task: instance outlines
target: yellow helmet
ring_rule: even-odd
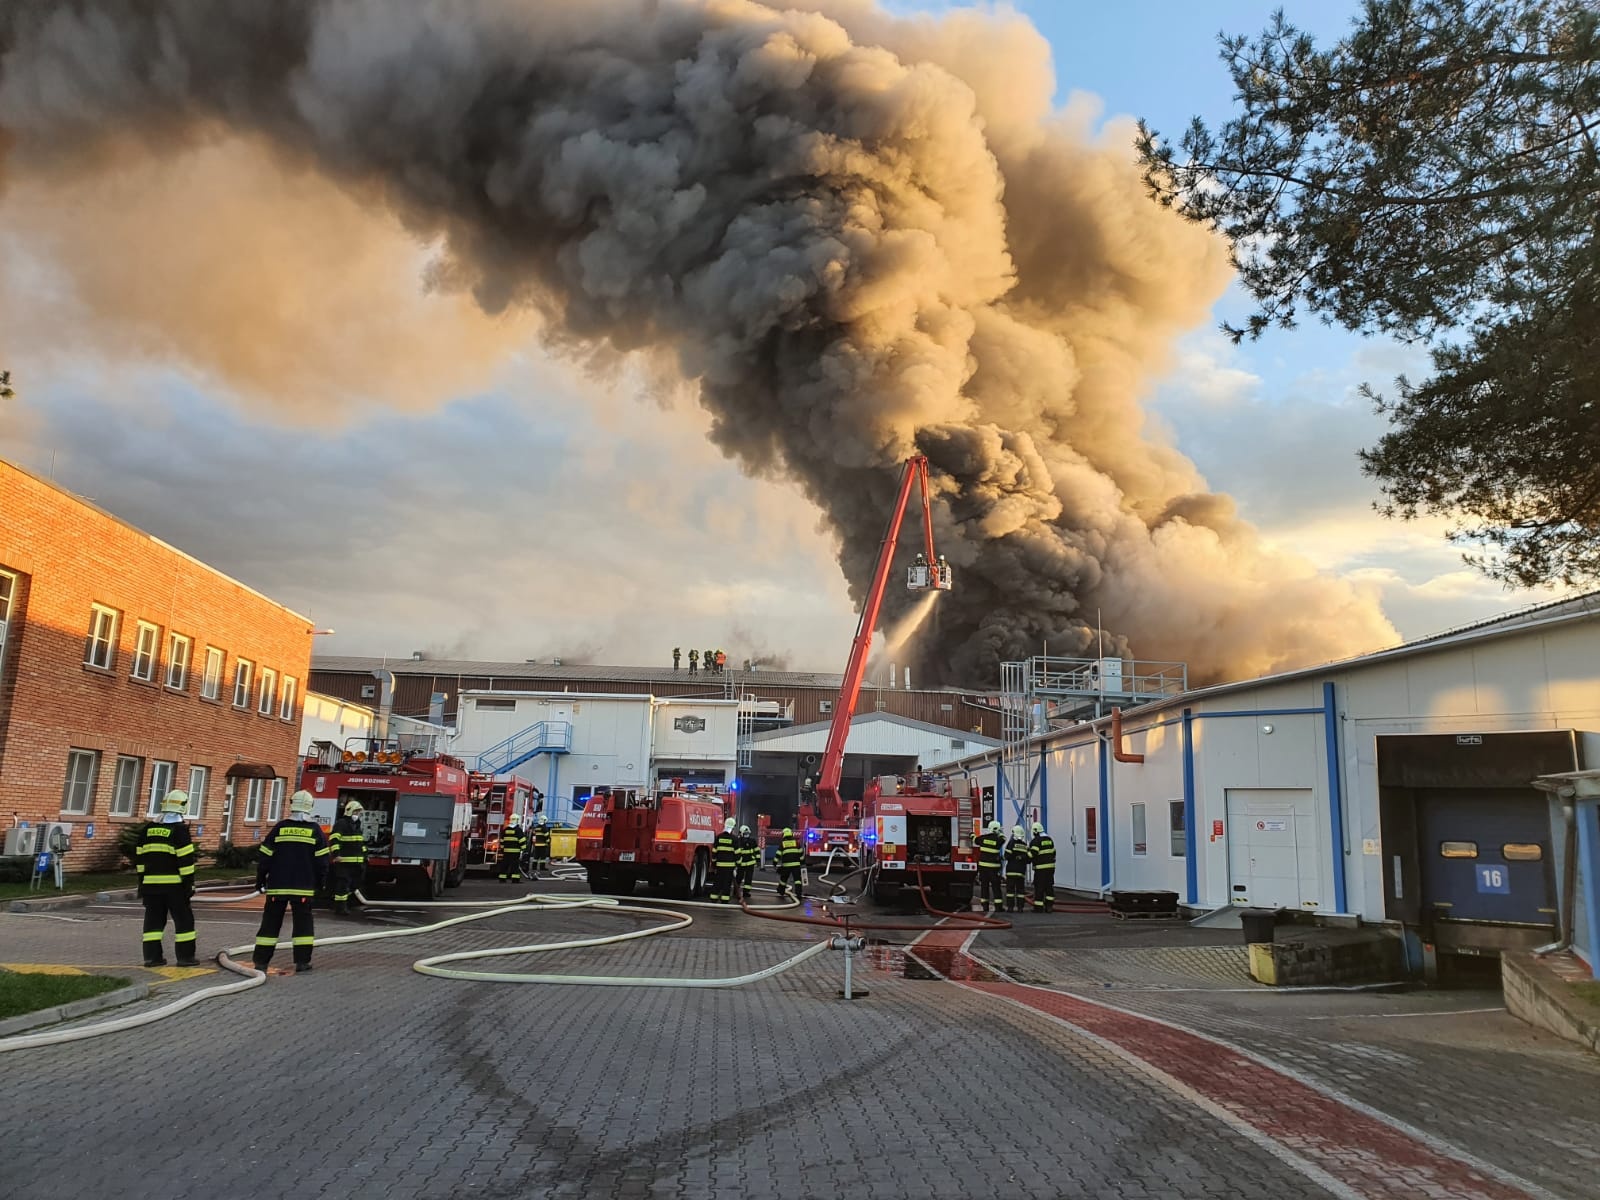
[[[310,815],[314,808],[314,798],[309,791],[302,789],[297,791],[290,797],[289,811],[292,816],[303,816]]]
[[[793,836],[794,830],[789,827],[785,827],[782,832],[785,837]]]
[[[364,807],[359,800],[352,799],[345,804],[344,813],[348,818],[364,812]]]
[[[183,813],[188,805],[188,794],[182,789],[173,789],[164,796],[160,806],[162,812],[173,813]]]

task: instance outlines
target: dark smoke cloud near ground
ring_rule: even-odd
[[[288,193],[284,219],[314,230],[317,211],[354,204],[398,220],[432,253],[429,286],[470,296],[485,313],[535,321],[547,345],[602,371],[629,354],[697,382],[716,443],[750,472],[795,479],[841,538],[841,565],[857,596],[866,584],[901,459],[921,450],[936,468],[938,536],[959,580],[919,640],[919,678],[989,683],[1001,658],[1090,651],[1096,620],[1139,657],[1186,659],[1200,681],[1318,661],[1394,639],[1373,599],[1265,546],[1184,457],[1147,432],[1138,401],[1178,333],[1201,322],[1228,278],[1221,246],[1145,201],[1124,138],[1097,144],[1068,115],[1051,112],[1048,51],[1021,19],[977,13],[901,20],[861,0],[819,0],[783,7],[732,0],[596,0],[395,4],[382,0],[129,4],[121,0],[9,0],[0,12],[0,184],[92,192],[155,162],[245,152]],[[140,293],[140,272],[113,279],[61,238],[57,256],[67,276],[98,281],[90,302],[109,325],[154,310],[168,340],[248,395],[270,394],[271,364],[297,354],[288,318],[218,326],[204,277],[182,281],[195,302],[177,306]],[[369,337],[328,356],[344,378],[396,352],[393,338]],[[240,287],[275,270],[245,231],[221,277]],[[463,326],[464,355],[494,347],[478,328]],[[237,229],[231,204],[201,224]],[[124,250],[135,267],[143,254],[135,231]],[[337,406],[339,382],[315,409]],[[906,604],[896,589],[886,623]],[[321,188],[338,201],[306,203]]]

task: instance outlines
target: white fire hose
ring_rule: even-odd
[[[381,930],[316,939],[318,947],[414,936],[461,924],[487,919],[517,908],[573,909],[584,908],[674,918],[669,924],[607,936],[435,955],[416,960],[411,966],[420,973],[445,978],[493,982],[599,986],[709,988],[737,987],[770,978],[829,948],[825,940],[771,967],[744,975],[719,979],[665,977],[585,976],[458,970],[441,965],[450,962],[616,944],[684,929],[695,920],[688,913],[626,905],[610,897],[573,897],[533,893],[494,901],[432,901],[428,907],[459,907],[485,909],[421,926]],[[203,1001],[256,988],[268,981],[265,973],[232,957],[253,952],[253,943],[218,952],[216,962],[243,979],[203,988],[170,1004],[143,1013],[76,1028],[0,1038],[0,1053],[68,1043],[140,1027],[175,1015]],[[410,908],[416,906],[402,901],[364,901],[378,908]],[[697,907],[728,908],[723,904],[691,901],[664,902]],[[260,893],[253,891],[226,896],[230,899],[246,899]],[[797,907],[798,900],[760,908]],[[292,948],[291,940],[276,943],[278,949]],[[225,899],[220,894],[206,899]]]

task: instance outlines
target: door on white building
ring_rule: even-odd
[[[1230,899],[1235,905],[1272,908],[1315,909],[1321,904],[1321,838],[1311,789],[1227,789],[1226,796]]]

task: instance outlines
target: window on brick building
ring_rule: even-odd
[[[0,570],[0,677],[3,677],[5,665],[5,652],[7,640],[7,633],[11,622],[17,587],[17,577],[8,571]]]
[[[181,691],[186,689],[192,645],[188,637],[172,632],[169,636],[166,686],[171,689]]]
[[[73,749],[69,752],[62,804],[62,813],[70,815],[90,815],[92,808],[98,770],[99,754],[93,751]]]
[[[283,679],[280,719],[291,722],[295,716],[295,708],[297,684],[297,678],[285,675]]]
[[[272,716],[276,702],[277,680],[277,672],[273,669],[263,667],[260,673],[260,685],[258,711],[261,715]]]
[[[91,617],[85,653],[85,665],[109,670],[114,666],[120,614],[118,610],[96,604],[91,607]]]
[[[280,820],[285,789],[285,780],[281,778],[276,778],[271,781],[270,797],[268,804],[268,823],[275,823]]]
[[[265,780],[257,778],[248,780],[248,784],[245,819],[249,823],[260,822]]]
[[[188,792],[189,800],[186,812],[187,817],[193,819],[201,818],[204,814],[205,793],[209,782],[209,768],[204,766],[191,766],[188,775]]]
[[[152,681],[155,676],[159,635],[159,628],[155,625],[141,620],[137,625],[136,639],[131,674],[133,678],[143,681]]]
[[[152,817],[159,815],[161,802],[167,793],[173,789],[176,772],[176,762],[156,760],[151,763],[146,815]]]
[[[219,698],[224,665],[224,652],[218,648],[207,646],[206,657],[201,690],[201,696],[206,699],[215,700]]]
[[[113,791],[110,813],[113,817],[129,817],[133,815],[143,773],[143,760],[137,757],[119,756],[116,761]]]
[[[236,660],[233,705],[239,708],[249,707],[251,696],[251,684],[254,664],[250,661],[241,658]]]
[[[221,821],[220,838],[224,840],[231,840],[234,829],[235,802],[237,795],[237,779],[226,779],[225,784],[224,803]]]

